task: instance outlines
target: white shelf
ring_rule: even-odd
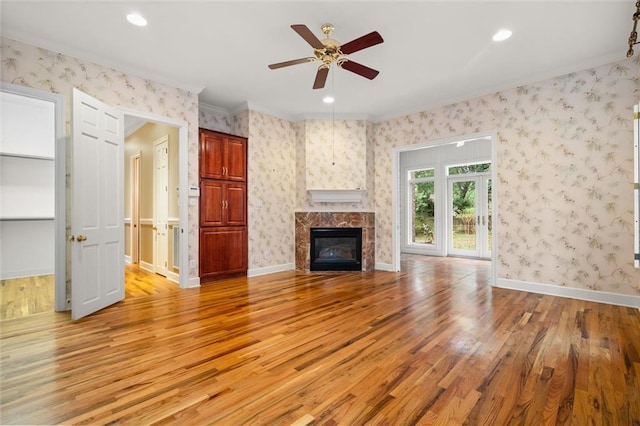
[[[4,152],[0,152],[0,157],[6,157],[24,159],[42,160],[49,161],[54,161],[55,159],[54,157],[48,156],[43,156],[27,154],[13,153]]]
[[[320,189],[309,189],[308,191],[310,194],[313,202],[332,202],[336,203],[355,202],[361,202],[364,194],[366,190],[356,189],[352,190],[348,189],[338,189],[334,190]]]
[[[0,221],[6,222],[13,221],[45,221],[54,220],[54,217],[28,217],[24,216],[26,217],[0,217]]]

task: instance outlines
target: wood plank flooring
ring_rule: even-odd
[[[258,277],[226,280],[195,289],[165,291],[132,297],[75,323],[64,313],[50,313],[1,321],[0,424],[147,424],[284,425],[435,424],[502,425],[587,424],[640,425],[640,312],[634,309],[489,287],[487,283],[489,264],[480,260],[404,258],[402,272],[308,274],[285,272]]]
[[[54,275],[42,275],[29,277],[0,280],[0,319],[16,318],[46,312],[52,312],[54,309]]]
[[[55,308],[55,288],[54,275],[47,275],[0,280],[0,319],[8,319],[22,317],[47,312],[53,312]],[[125,297],[129,298],[178,290],[178,285],[159,275],[142,270],[138,264],[127,264],[125,268]]]

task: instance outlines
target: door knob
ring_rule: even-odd
[[[76,238],[76,239],[78,242],[82,242],[87,240],[87,237],[82,235],[78,235]]]

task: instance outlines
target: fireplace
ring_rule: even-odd
[[[372,272],[375,268],[375,214],[372,212],[348,212],[330,211],[324,212],[310,211],[306,212],[295,212],[295,236],[296,270],[307,272],[311,271],[311,229],[316,228],[361,228],[361,271]]]
[[[358,271],[362,270],[362,228],[310,228],[310,271]]]

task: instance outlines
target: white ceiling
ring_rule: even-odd
[[[582,1],[454,1],[444,2],[422,1],[328,1],[154,1],[23,1],[3,0],[0,4],[2,35],[198,92],[201,102],[234,111],[249,103],[253,108],[293,119],[324,116],[359,117],[377,120],[426,109],[625,58],[634,9],[634,0]],[[313,55],[311,47],[290,28],[290,24],[305,24],[321,39],[320,25],[325,22],[334,23],[333,37],[343,43],[375,30],[385,39],[384,43],[352,54],[350,59],[381,71],[375,80],[370,81],[342,69],[331,69],[325,90],[311,90],[317,63],[307,63],[271,71],[267,64]],[[144,28],[132,27],[124,18],[132,10],[143,14],[150,24]],[[511,28],[514,37],[502,43],[493,42],[490,37],[500,28]],[[333,107],[322,103],[322,97],[333,90],[336,101]]]

